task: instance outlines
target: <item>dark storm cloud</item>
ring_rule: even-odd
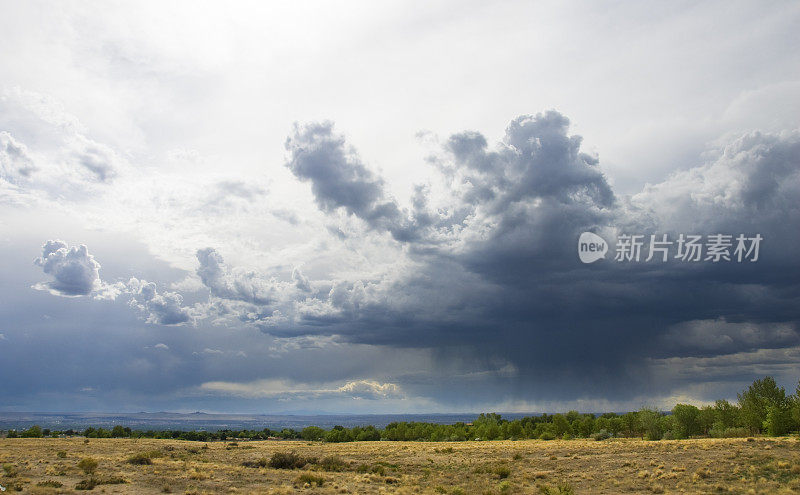
[[[339,208],[363,220],[373,229],[389,231],[397,240],[408,241],[416,238],[419,226],[407,211],[402,211],[394,199],[388,197],[384,189],[384,181],[368,169],[361,161],[356,151],[347,146],[343,137],[335,134],[332,122],[324,122],[295,127],[293,134],[286,140],[286,149],[291,153],[287,166],[298,179],[311,182],[315,199],[321,210],[331,212]]]
[[[177,292],[157,293],[155,285],[142,281],[127,288],[150,323],[177,324],[208,318],[210,323],[248,325],[280,338],[333,338],[339,342],[403,349],[431,349],[438,363],[465,362],[485,374],[463,377],[442,372],[435,380],[409,372],[395,380],[412,396],[435,396],[439,403],[470,407],[476,400],[464,394],[464,384],[482,381],[481,398],[486,401],[597,398],[613,401],[670,394],[674,389],[703,382],[709,376],[732,383],[753,378],[729,364],[749,358],[747,370],[763,369],[758,356],[770,356],[786,371],[786,358],[769,352],[789,351],[799,346],[800,264],[796,252],[800,237],[800,133],[744,135],[709,154],[706,162],[674,175],[632,197],[616,197],[599,167],[599,159],[581,152],[581,137],[569,135],[569,120],[554,111],[512,120],[501,142],[491,146],[482,134],[470,131],[452,135],[429,161],[442,175],[446,193],[435,196],[427,185],[417,185],[406,209],[387,193],[383,181],[327,123],[298,126],[287,142],[289,168],[300,181],[309,182],[317,204],[324,213],[351,216],[366,224],[365,243],[373,238],[392,243],[389,254],[405,264],[397,272],[358,279],[313,280],[295,268],[289,278],[228,265],[215,248],[197,250],[197,274],[211,296],[209,302],[186,308]],[[667,234],[674,241],[678,234],[759,234],[764,238],[758,262],[614,262],[616,235],[623,234]],[[60,244],[45,249],[41,265],[50,252],[59,252],[49,269],[63,291],[84,292],[99,278],[87,262],[59,273],[68,249]],[[585,266],[577,257],[577,237],[587,231],[598,233],[611,243],[606,259]],[[233,184],[231,191],[246,197],[251,191]],[[346,234],[338,229],[336,236],[346,242]]]
[[[432,160],[449,180],[456,201],[450,208],[464,216],[455,230],[431,224],[429,229],[417,229],[408,251],[421,267],[386,286],[340,282],[326,298],[327,312],[318,306],[301,309],[300,326],[288,330],[300,333],[336,333],[354,342],[400,346],[432,347],[447,355],[506,358],[519,370],[516,388],[528,397],[589,395],[618,398],[648,392],[656,379],[650,376],[649,360],[692,355],[710,356],[797,345],[796,325],[800,317],[800,266],[795,251],[800,242],[800,139],[797,133],[747,135],[724,146],[709,162],[677,174],[631,198],[617,199],[598,167],[598,159],[580,152],[581,138],[568,135],[568,120],[556,111],[512,120],[503,141],[492,149],[483,135],[471,131],[451,136],[445,143],[445,155]],[[325,212],[340,207],[369,223],[371,212],[386,201],[381,179],[368,171],[342,139],[332,137],[330,124],[303,127],[290,140],[293,153],[289,166],[299,178],[310,180],[316,199]],[[584,266],[577,260],[577,238],[582,231],[599,232],[613,242],[617,233],[669,234],[674,241],[678,234],[761,234],[765,239],[758,263],[621,263],[613,261],[613,243],[606,261]],[[728,326],[712,330],[686,322],[725,320]],[[414,244],[435,239],[446,241],[426,250],[414,250]],[[367,192],[347,198],[347,186]],[[424,215],[425,196],[415,204]],[[345,188],[339,177],[350,177]]]

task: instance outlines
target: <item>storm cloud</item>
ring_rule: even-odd
[[[623,399],[639,396],[664,379],[661,363],[680,358],[722,356],[797,345],[798,305],[798,260],[789,254],[800,240],[800,219],[794,199],[800,197],[798,133],[746,134],[708,153],[708,161],[678,173],[632,197],[617,197],[600,169],[598,158],[581,151],[581,137],[569,133],[569,120],[556,111],[512,119],[502,140],[491,147],[483,135],[473,131],[452,134],[428,161],[439,174],[446,193],[432,196],[430,187],[419,185],[407,209],[387,193],[384,179],[368,168],[330,122],[297,126],[287,142],[289,168],[298,179],[309,184],[319,210],[334,218],[341,212],[363,222],[376,244],[387,233],[393,244],[387,248],[405,268],[374,275],[313,279],[295,268],[285,273],[229,266],[214,247],[197,250],[197,274],[210,299],[190,310],[177,292],[158,293],[154,284],[134,279],[128,285],[133,305],[146,314],[148,323],[174,325],[206,318],[223,325],[243,324],[282,338],[332,338],[349,344],[434,350],[449,359],[475,360],[486,370],[514,370],[490,375],[500,379],[498,397],[514,389],[524,397],[547,397],[565,394]],[[758,263],[682,263],[674,258],[635,263],[614,261],[617,236],[622,234],[665,235],[674,240],[679,233],[709,235],[720,232],[764,236]],[[590,266],[580,263],[576,254],[577,238],[584,231],[596,232],[610,242],[608,258]],[[84,261],[77,283],[64,270],[60,289],[85,294],[99,279],[84,247],[73,254]],[[208,390],[253,391],[263,386],[214,383]],[[67,257],[66,246],[58,245],[50,273],[58,273],[58,260]]]

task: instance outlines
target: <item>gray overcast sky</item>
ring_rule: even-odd
[[[800,240],[800,5],[794,2],[234,2],[52,3],[2,1],[0,73],[0,410],[157,410],[357,412],[603,410],[730,397],[751,379],[770,373],[791,389],[800,376],[800,264],[793,254]],[[621,233],[763,235],[757,263],[614,262],[614,241]],[[605,261],[581,265],[575,249],[583,231],[597,232],[613,243]]]

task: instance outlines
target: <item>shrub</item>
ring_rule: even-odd
[[[563,483],[554,487],[549,485],[540,485],[539,490],[542,495],[574,495],[574,490],[569,483]]]
[[[95,480],[90,478],[90,479],[83,480],[77,483],[75,487],[76,490],[90,490],[94,489],[96,485],[96,481]]]
[[[544,440],[553,440],[555,439],[555,435],[548,431],[544,431],[539,437],[539,439]]]
[[[80,460],[77,466],[86,473],[84,474],[90,475],[95,472],[98,466],[98,462],[93,458],[87,457]],[[86,489],[91,489],[90,487]]]
[[[124,478],[120,476],[113,476],[108,478],[104,478],[96,482],[98,484],[108,485],[119,484],[124,484],[129,482]]]
[[[596,441],[600,441],[605,440],[612,437],[612,434],[607,431],[608,430],[602,429],[592,435],[592,438]]]
[[[307,460],[301,457],[294,452],[284,453],[286,452],[276,452],[271,457],[269,461],[269,466],[276,469],[292,469],[301,468],[307,464]]]
[[[246,461],[242,462],[242,466],[247,467],[258,468],[262,468],[266,467],[269,463],[269,461],[265,458],[263,457],[259,459],[254,461]]]
[[[305,473],[301,475],[296,479],[296,483],[322,486],[326,479],[320,476],[317,476],[311,473]]]
[[[128,457],[127,462],[134,465],[152,465],[152,460],[151,456],[146,453],[139,453]]]
[[[327,456],[322,459],[319,463],[320,468],[325,471],[343,471],[349,467],[349,464],[340,457],[338,456]]]
[[[500,466],[495,469],[495,473],[500,479],[504,479],[509,477],[511,473],[510,467],[506,466]]]
[[[720,425],[715,424],[715,427],[709,430],[709,436],[716,438],[739,438],[748,437],[750,433],[749,429],[744,427],[739,427],[725,428]]]
[[[67,454],[66,451],[62,450],[61,450],[57,452],[57,457],[60,458],[66,458]]]
[[[2,467],[4,475],[9,478],[17,477],[18,473],[18,469],[12,464],[4,464]]]
[[[37,486],[42,487],[60,488],[64,486],[62,483],[54,480],[46,480],[37,483]]]

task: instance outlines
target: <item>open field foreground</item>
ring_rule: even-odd
[[[532,440],[447,443],[421,442],[361,442],[337,444],[296,441],[215,442],[209,443],[145,439],[119,439],[48,438],[42,439],[0,439],[0,483],[9,493],[18,490],[28,493],[72,493],[77,487],[90,488],[96,493],[417,493],[479,494],[498,493],[800,493],[800,443],[796,438],[708,439],[651,442],[631,439],[550,441]],[[310,464],[294,469],[276,469],[268,466],[273,454],[293,451]],[[97,462],[83,461],[88,456]]]

